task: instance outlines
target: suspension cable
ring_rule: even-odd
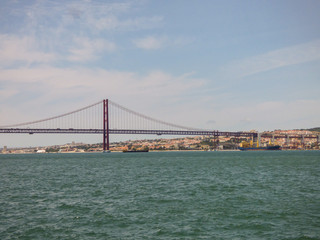
[[[78,109],[74,111],[63,114],[56,116],[44,119],[28,122],[26,122],[18,124],[8,125],[4,126],[0,126],[0,128],[4,128],[15,127],[20,126],[33,124],[47,121],[59,118],[70,115],[76,113],[77,113],[84,110],[92,107],[102,103],[102,101],[100,101],[98,102],[85,107]]]
[[[114,102],[109,100],[109,104],[110,103],[115,106],[127,112],[143,118],[147,120],[155,122],[159,124],[163,124],[170,127],[174,127],[182,129],[191,130],[197,130],[199,129],[187,127],[179,125],[173,124],[163,121],[155,119],[139,113],[129,109]]]

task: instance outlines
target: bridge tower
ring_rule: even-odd
[[[103,151],[109,151],[109,145],[110,147],[109,140],[109,109],[108,99],[104,99],[103,102]]]

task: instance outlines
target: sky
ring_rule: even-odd
[[[42,119],[72,111],[104,99],[109,99],[128,108],[157,119],[186,126],[224,131],[233,131],[313,128],[320,126],[320,1],[316,0],[229,0],[225,1],[209,0],[133,0],[129,1],[87,0],[70,1],[66,0],[0,0],[0,126]],[[74,136],[31,136],[1,134],[0,147],[60,143],[73,140]],[[89,138],[82,136],[77,140],[87,142]],[[89,141],[103,141],[98,137]]]

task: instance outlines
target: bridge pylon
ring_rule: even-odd
[[[110,146],[109,139],[109,108],[108,99],[104,99],[103,102],[103,151],[109,151]]]

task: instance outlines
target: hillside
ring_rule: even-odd
[[[305,130],[313,131],[320,132],[320,127],[317,127],[313,128],[307,129]]]

